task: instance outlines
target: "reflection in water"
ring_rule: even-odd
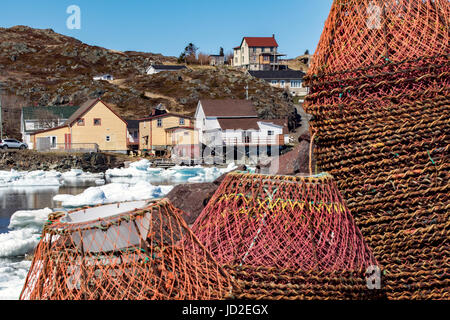
[[[66,182],[62,187],[27,187],[5,188],[0,188],[0,233],[6,233],[10,221],[10,217],[17,211],[22,210],[33,210],[47,208],[54,208],[58,207],[58,202],[53,201],[53,197],[58,194],[67,194],[76,195],[81,193],[89,187],[96,186],[95,181],[79,181],[75,182]]]

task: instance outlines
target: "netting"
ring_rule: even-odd
[[[424,56],[431,56],[448,53],[449,37],[450,2],[446,0],[335,0],[333,4],[311,66],[310,74],[333,73],[358,68],[362,66],[375,65],[388,61],[395,62],[414,59]]]
[[[362,269],[356,270],[326,271],[287,269],[272,267],[238,266],[230,266],[228,265],[224,267],[236,280],[237,284],[234,288],[232,298],[243,300],[361,300],[386,299],[383,290],[369,290],[367,284],[367,271]]]
[[[165,200],[147,205],[140,203],[127,203],[87,208],[73,212],[65,216],[54,216],[45,228],[42,238],[35,252],[34,258],[20,299],[59,300],[164,300],[177,299],[202,300],[223,298],[231,292],[232,280],[197,240],[180,216],[181,212]],[[189,240],[189,249],[183,244]]]
[[[450,238],[449,164],[448,157],[450,137],[450,98],[448,26],[449,1],[438,1],[382,1],[387,15],[381,21],[387,28],[389,37],[377,37],[373,30],[355,31],[354,25],[363,25],[365,17],[359,6],[353,9],[339,1],[335,1],[307,80],[310,90],[305,106],[308,113],[313,115],[311,126],[316,133],[316,157],[319,168],[332,174],[365,239],[384,270],[383,285],[389,299],[449,299],[449,251],[448,242]],[[360,38],[376,48],[382,48],[388,38],[389,59],[369,58],[365,47],[358,47],[357,42]],[[394,19],[392,8],[402,8],[402,19]],[[367,5],[368,1],[360,1],[359,4]],[[374,57],[382,54],[378,49]],[[332,39],[329,44],[323,39]],[[402,21],[402,28],[396,27]]]
[[[231,173],[225,179],[192,228],[197,237],[220,263],[234,265],[259,266],[323,271],[340,270],[351,270],[376,264],[372,255],[330,176],[325,174],[311,177],[270,176],[241,173]]]

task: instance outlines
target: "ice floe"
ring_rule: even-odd
[[[21,256],[33,250],[38,243],[42,228],[52,210],[48,208],[45,209],[35,210],[18,211],[11,216],[9,227],[8,225],[9,232],[0,234],[0,258]]]
[[[54,170],[50,171],[37,170],[35,171],[18,171],[14,170],[8,171],[0,171],[0,188],[23,187],[54,186],[59,186],[63,185],[65,181],[87,181],[91,180],[94,181],[104,177],[104,173],[98,174],[87,173],[77,169],[73,169],[70,171],[62,173]]]
[[[21,292],[24,285],[25,281],[28,271],[31,266],[31,261],[24,260],[22,261],[11,261],[8,259],[0,259],[0,300],[18,300]]]
[[[176,166],[166,169],[151,167],[151,162],[147,160],[143,160],[129,164],[131,165],[127,168],[119,168],[107,170],[105,176],[116,182],[115,178],[123,178],[127,177],[140,178],[145,177],[147,180],[152,182],[157,180],[174,183],[195,182],[210,182],[218,178],[223,174],[232,171],[238,167],[234,164],[229,164],[226,168],[210,167],[197,166],[193,167],[181,166]]]
[[[137,183],[132,185],[123,183],[113,183],[102,186],[88,188],[83,193],[76,195],[57,195],[52,199],[61,203],[63,207],[79,207],[89,205],[94,205],[118,202],[126,201],[147,200],[163,197],[172,190],[173,186],[157,186],[145,181],[138,181]]]

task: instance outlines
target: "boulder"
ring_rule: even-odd
[[[179,185],[174,187],[171,192],[166,197],[171,201],[173,205],[186,213],[183,217],[188,225],[192,225],[200,214],[216,191],[218,187],[218,185],[214,183],[199,183],[195,184],[185,184]]]
[[[220,185],[228,173],[225,173],[213,182],[209,183],[183,184],[175,186],[167,196],[174,206],[182,210],[187,214],[183,217],[188,225],[192,225],[201,213],[217,190]],[[241,165],[234,171],[246,171],[247,169],[246,165]]]
[[[299,174],[309,174],[309,154],[310,144],[307,140],[302,140],[293,150],[272,160],[269,165],[261,165],[261,173],[269,174],[274,175],[291,175],[293,176]],[[313,169],[314,167],[314,161],[313,163]]]

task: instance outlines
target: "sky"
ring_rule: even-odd
[[[227,54],[234,47],[238,46],[244,36],[270,36],[274,34],[279,45],[279,51],[291,58],[301,55],[308,49],[312,54],[316,48],[333,0],[229,0],[225,1],[209,0],[72,0],[0,0],[0,27],[8,28],[17,25],[24,25],[35,28],[45,29],[50,28],[59,33],[76,38],[87,44],[123,51],[129,50],[158,53],[168,56],[179,56],[188,43],[194,43],[202,53],[217,54],[222,46]],[[67,22],[74,12],[67,13],[67,8],[73,4],[80,8],[80,29],[68,29]]]

